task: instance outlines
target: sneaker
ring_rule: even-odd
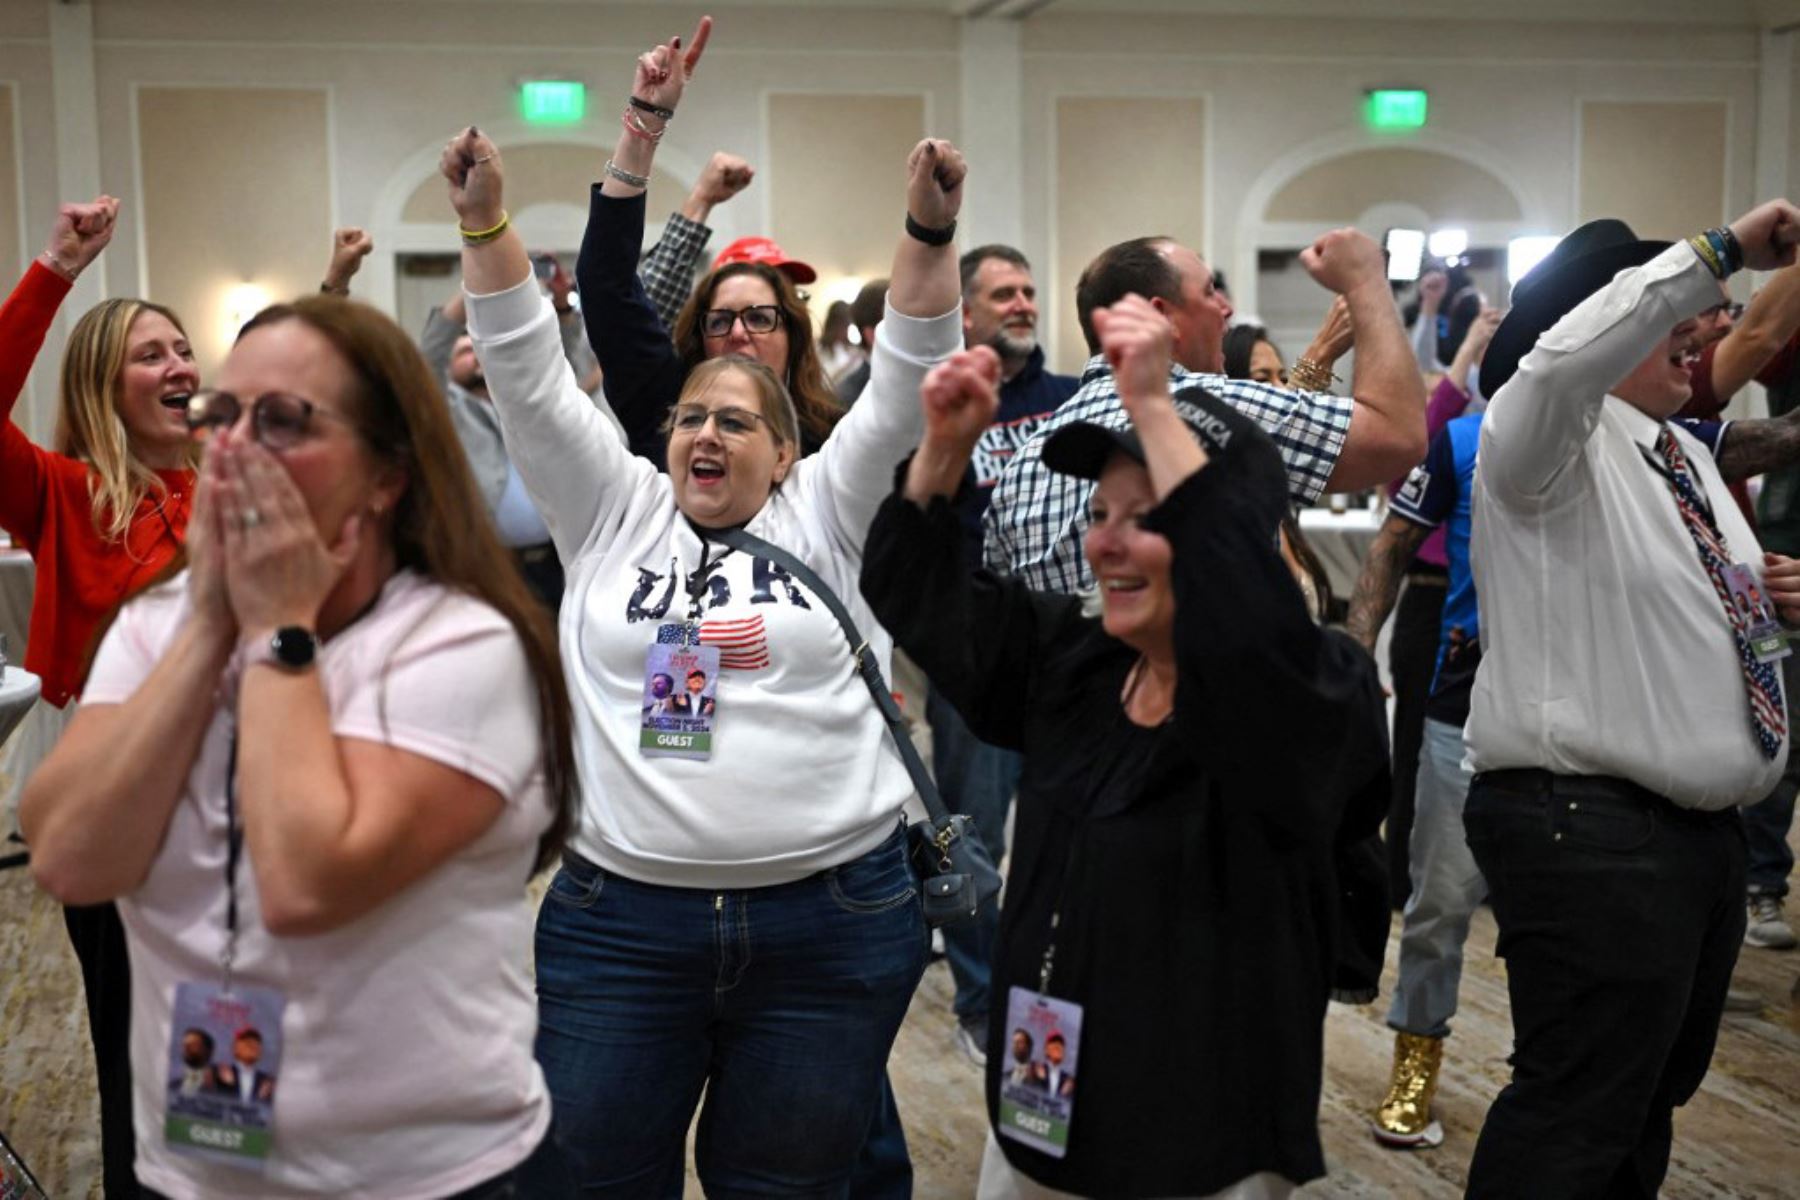
[[[1743,942],[1749,946],[1772,949],[1792,949],[1800,941],[1783,917],[1781,899],[1773,895],[1757,893],[1748,895],[1748,920]]]
[[[960,1050],[978,1067],[985,1069],[987,1060],[985,1049],[985,1041],[987,1029],[987,1020],[985,1016],[971,1019],[959,1019],[953,1039]]]
[[[1441,1124],[1432,1117],[1431,1110],[1442,1060],[1444,1039],[1419,1036],[1397,1032],[1390,1088],[1386,1097],[1370,1124],[1376,1140],[1386,1146],[1401,1148],[1427,1148],[1441,1145],[1444,1135]]]

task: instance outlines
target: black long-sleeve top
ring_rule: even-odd
[[[576,276],[584,324],[602,372],[605,395],[626,433],[631,451],[666,469],[664,419],[678,399],[688,371],[637,273],[645,225],[646,193],[627,198],[608,197],[597,183],[591,188],[590,213],[577,261]],[[801,454],[815,453],[823,443],[803,426]]]
[[[1323,1033],[1339,920],[1333,843],[1357,840],[1380,824],[1385,790],[1363,786],[1386,769],[1385,711],[1372,659],[1345,636],[1315,628],[1275,546],[1268,498],[1245,494],[1254,481],[1218,456],[1143,519],[1171,542],[1178,682],[1171,721],[1152,729],[1133,725],[1119,701],[1137,652],[1110,637],[1077,601],[966,566],[956,508],[942,498],[921,509],[898,494],[886,500],[868,537],[861,585],[877,616],[984,741],[1024,752],[1015,835],[994,966],[986,1083],[990,1120],[996,1120],[1009,988],[1036,990],[1054,909],[1061,907],[1050,995],[1084,1006],[1078,1088],[1067,1156],[1060,1161],[1004,1137],[998,1140],[1012,1164],[1046,1186],[1099,1198],[1208,1194],[1264,1169],[1301,1183],[1324,1173],[1317,1127]]]

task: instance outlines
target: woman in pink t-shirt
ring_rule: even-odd
[[[435,386],[406,334],[371,308],[317,296],[267,310],[248,324],[218,375],[219,389],[194,396],[188,423],[209,442],[181,572],[127,604],[101,644],[80,711],[25,793],[20,810],[39,882],[65,904],[118,900],[132,957],[132,1049],[138,1178],[152,1194],[176,1197],[378,1195],[391,1200],[436,1200],[517,1186],[533,1196],[561,1196],[543,1076],[531,1058],[536,1016],[524,959],[532,927],[524,881],[558,853],[575,795],[569,704],[549,625],[498,542]]]

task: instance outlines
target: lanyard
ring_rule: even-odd
[[[238,735],[234,720],[229,750],[226,779],[227,848],[225,874],[227,891],[226,940],[219,959],[223,974],[223,992],[230,993],[238,924],[238,912],[236,886],[237,871],[241,853],[243,836],[237,822],[235,777],[238,749]]]
[[[1689,474],[1693,492],[1699,507],[1713,531],[1723,541],[1712,507],[1710,497],[1690,464]],[[1637,449],[1648,465],[1668,483],[1672,489],[1678,486],[1670,466],[1654,451],[1637,443]]]
[[[701,544],[700,566],[690,580],[688,588],[689,608],[688,622],[696,625],[701,619],[701,600],[707,592],[712,573],[725,558],[734,551],[735,547],[725,546],[716,558],[708,559],[710,541],[696,528]]]

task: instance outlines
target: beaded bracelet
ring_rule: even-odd
[[[501,236],[508,229],[510,222],[509,215],[503,210],[499,222],[491,228],[483,231],[471,231],[459,226],[459,233],[465,245],[478,245],[490,242]]]
[[[629,186],[640,188],[647,188],[649,183],[649,177],[631,173],[616,165],[614,161],[609,158],[604,169],[605,174]]]
[[[1340,380],[1324,364],[1307,357],[1300,357],[1290,369],[1287,377],[1290,385],[1307,391],[1326,392]]]

